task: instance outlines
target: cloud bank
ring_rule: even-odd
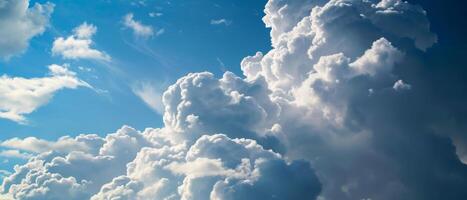
[[[141,132],[127,126],[102,138],[95,135],[81,135],[75,138],[67,137],[54,141],[43,141],[37,138],[13,139],[2,142],[2,146],[31,153],[47,150],[34,156],[24,165],[15,167],[14,172],[3,181],[1,192],[17,199],[222,199],[377,199],[381,200],[400,199],[462,199],[467,197],[467,167],[459,158],[465,156],[465,141],[459,130],[444,129],[450,120],[434,114],[455,112],[450,106],[436,105],[427,100],[436,92],[424,86],[429,79],[422,73],[413,73],[425,70],[422,57],[437,40],[437,36],[431,30],[425,11],[420,7],[398,0],[369,1],[365,0],[297,1],[270,0],[266,6],[263,21],[271,30],[272,50],[247,57],[240,63],[244,78],[227,71],[220,79],[208,72],[191,73],[181,78],[164,92],[162,99],[164,107],[164,126],[156,129],[149,128]],[[32,148],[31,143],[44,143],[41,148]],[[63,141],[70,143],[63,151]]]
[[[29,0],[2,0],[0,3],[0,27],[2,27],[0,31],[0,58],[8,59],[10,57],[16,55],[25,51],[29,45],[29,41],[35,36],[42,34],[45,30],[49,23],[49,20],[54,8],[54,4],[48,2],[42,4],[36,3],[31,7]]]

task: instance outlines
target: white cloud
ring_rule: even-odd
[[[135,36],[146,38],[153,37],[151,36],[156,36],[160,35],[164,33],[164,29],[160,29],[157,31],[155,31],[153,27],[148,25],[145,25],[143,24],[139,21],[134,20],[134,16],[133,13],[129,13],[123,17],[123,24],[125,28],[128,28],[132,30]]]
[[[4,150],[0,151],[0,157],[12,158],[23,159],[27,159],[31,157],[32,157],[32,155],[27,153],[23,153],[18,150]]]
[[[142,83],[136,85],[132,88],[133,92],[134,93],[145,103],[152,109],[158,113],[161,114],[165,113],[164,112],[164,107],[162,101],[162,95],[160,91],[154,86],[150,83],[146,82],[142,82]]]
[[[73,151],[78,151],[87,152],[92,150],[96,146],[100,146],[103,142],[101,138],[97,137],[97,135],[81,135],[73,138],[66,136],[59,138],[57,141],[53,142],[33,137],[29,137],[22,139],[18,138],[14,138],[3,141],[0,144],[0,146],[12,149],[26,151],[34,153],[39,153],[51,151],[66,153]]]
[[[164,106],[163,127],[140,132],[126,126],[104,138],[83,141],[89,149],[69,146],[60,152],[54,151],[36,155],[23,165],[15,167],[15,172],[3,180],[2,191],[17,199],[107,199],[248,199],[447,199],[467,196],[463,186],[467,185],[467,167],[460,162],[453,146],[446,135],[438,136],[432,133],[433,123],[452,122],[431,114],[443,110],[450,116],[452,112],[441,105],[425,104],[434,93],[413,91],[410,96],[398,95],[392,90],[402,77],[412,81],[428,82],[415,71],[425,69],[414,62],[424,50],[433,44],[435,35],[430,31],[425,11],[419,7],[399,0],[376,2],[363,0],[297,1],[270,0],[266,6],[264,21],[271,30],[272,49],[265,53],[258,53],[243,60],[241,64],[245,79],[227,71],[220,79],[210,72],[191,73],[179,79],[164,92],[162,100]],[[11,149],[33,152],[25,147],[38,145],[18,145],[26,140],[16,139]],[[141,94],[151,94],[151,89],[138,88]],[[151,106],[152,95],[142,95]],[[57,68],[52,74],[70,74]],[[57,146],[43,149],[59,149]]]
[[[153,148],[145,148],[137,156],[134,161],[130,163],[127,175],[117,177],[111,182],[103,186],[100,192],[92,197],[92,200],[117,198],[134,199],[229,199],[233,196],[236,196],[235,191],[242,193],[236,198],[247,199],[254,199],[275,196],[279,199],[294,199],[293,194],[299,194],[303,198],[314,198],[320,190],[320,186],[308,165],[303,162],[295,162],[288,164],[273,152],[265,150],[252,140],[238,139],[231,139],[223,135],[201,136],[187,151],[183,146],[175,145],[171,147]],[[277,187],[273,190],[265,190],[259,189],[268,186],[280,185],[281,181],[287,182],[288,187]],[[286,172],[290,170],[288,176],[278,178],[274,173]],[[302,182],[295,178],[300,176],[305,177]],[[301,170],[291,170],[296,169],[301,168]],[[247,187],[247,191],[242,190]]]
[[[403,80],[399,80],[395,82],[393,86],[393,89],[397,91],[405,90],[409,90],[413,87],[411,85],[406,83]]]
[[[54,151],[43,152],[31,158],[27,164],[15,167],[15,172],[4,179],[1,190],[3,194],[8,193],[16,199],[89,199],[89,196],[99,191],[100,186],[126,171],[126,164],[132,160],[143,145],[149,148],[151,144],[157,145],[146,140],[144,135],[130,127],[124,126],[114,134],[108,134],[105,138],[101,138],[95,135],[81,135],[75,138],[61,138],[55,142],[49,141],[38,141],[34,139],[26,139],[26,141],[20,141],[17,139],[8,143],[13,143],[17,145],[8,145],[12,148],[16,147],[33,151],[52,150]],[[29,180],[21,181],[26,178]],[[31,148],[28,146],[35,146]]]
[[[79,26],[74,29],[72,35],[66,38],[60,37],[55,39],[53,44],[52,51],[53,55],[59,55],[66,59],[88,59],[97,60],[110,61],[111,57],[105,53],[95,49],[91,47],[93,43],[92,36],[97,32],[97,27],[91,24],[87,24],[86,22]]]
[[[12,56],[21,53],[25,51],[29,45],[29,41],[34,37],[43,33],[48,25],[51,13],[53,12],[54,4],[48,2],[43,4],[36,3],[31,7],[29,0],[2,0],[0,6],[0,27],[2,27],[0,30],[0,57],[7,59]]]
[[[27,121],[24,115],[33,112],[40,107],[48,103],[56,92],[63,89],[75,89],[78,87],[91,87],[89,84],[77,78],[75,73],[69,70],[66,66],[50,65],[49,68],[49,76],[38,78],[11,77],[7,75],[0,76],[0,118],[3,118],[15,121],[21,123],[26,123]]]
[[[213,25],[223,25],[227,26],[231,24],[233,22],[231,21],[223,18],[221,19],[214,19],[210,21],[210,24]]]

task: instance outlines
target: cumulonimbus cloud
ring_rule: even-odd
[[[422,55],[436,42],[436,35],[431,32],[426,13],[422,8],[399,0],[368,1],[364,0],[298,1],[270,0],[266,5],[264,21],[271,30],[272,50],[247,57],[240,63],[245,79],[227,71],[220,79],[208,72],[191,73],[181,78],[166,90],[162,98],[164,109],[164,127],[156,129],[150,128],[140,132],[127,126],[102,138],[81,141],[92,148],[73,151],[57,151],[55,145],[49,145],[49,152],[36,155],[6,178],[2,186],[3,192],[18,199],[215,199],[407,199],[457,199],[467,197],[467,166],[458,159],[465,153],[464,141],[458,132],[447,129],[438,130],[450,121],[432,114],[440,111],[451,112],[451,108],[444,105],[436,106],[426,102],[431,95],[429,89],[421,90],[425,77],[409,70],[415,68],[424,69],[412,61],[423,59]],[[19,145],[21,139],[14,139]]]

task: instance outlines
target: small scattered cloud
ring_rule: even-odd
[[[135,36],[146,38],[148,38],[154,36],[158,36],[164,33],[164,29],[155,30],[152,26],[143,24],[143,23],[134,19],[134,17],[133,13],[129,13],[123,17],[123,23],[124,27],[132,30]]]
[[[97,27],[91,24],[85,22],[79,26],[74,29],[72,35],[66,38],[60,37],[56,39],[53,43],[52,52],[53,55],[61,55],[65,59],[88,59],[95,60],[110,61],[111,57],[104,52],[98,50],[91,47],[93,43],[92,37],[97,31]]]
[[[413,87],[411,85],[406,83],[402,80],[398,80],[398,82],[397,80],[393,86],[393,89],[397,91],[408,90],[409,90]]]
[[[214,19],[210,21],[210,24],[213,25],[223,25],[227,26],[231,24],[233,22],[230,20],[228,20],[224,18],[220,19]]]
[[[81,66],[80,66],[77,68],[81,71],[87,72],[91,72],[94,70],[92,68]]]

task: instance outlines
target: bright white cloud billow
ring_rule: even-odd
[[[35,138],[15,138],[1,142],[1,147],[35,154],[26,164],[19,166],[3,182],[1,192],[17,199],[122,199],[135,200],[158,199],[209,199],[213,200],[256,199],[325,199],[333,200],[376,199],[380,200],[455,199],[467,197],[467,167],[459,160],[454,145],[462,147],[462,134],[442,127],[453,122],[433,115],[441,110],[452,113],[445,105],[434,106],[425,102],[434,95],[427,90],[420,90],[418,85],[428,81],[411,69],[425,67],[414,64],[436,41],[436,35],[431,32],[426,13],[422,8],[400,0],[369,1],[365,0],[296,1],[268,0],[263,21],[271,30],[272,49],[264,53],[259,52],[244,59],[241,64],[244,78],[227,71],[220,79],[210,72],[191,73],[180,78],[162,94],[162,107],[157,100],[160,96],[150,86],[135,87],[133,92],[150,106],[163,113],[164,126],[157,129],[149,128],[141,132],[127,126],[103,137],[88,135],[61,138],[56,141],[46,141]],[[86,29],[76,35],[91,35],[92,29]],[[54,73],[72,75],[57,67]],[[464,156],[466,148],[457,148],[457,153]]]
[[[97,27],[91,24],[87,24],[86,22],[79,26],[74,29],[72,35],[66,38],[60,37],[55,39],[53,43],[52,52],[55,55],[59,55],[65,59],[86,59],[97,60],[110,61],[111,57],[104,52],[94,49],[91,47],[93,43],[92,37],[97,31]]]
[[[54,4],[50,3],[35,3],[31,6],[29,0],[1,0],[0,5],[0,58],[8,58],[12,56],[23,52],[29,46],[29,42],[33,37],[43,33],[48,25],[50,16],[54,8]]]
[[[24,115],[29,114],[50,101],[55,93],[63,89],[74,89],[78,87],[91,87],[89,84],[81,80],[77,77],[75,72],[69,70],[66,66],[50,65],[49,68],[49,75],[45,77],[35,78],[11,77],[7,75],[0,76],[0,118],[12,120],[21,123],[26,123],[27,121]]]

